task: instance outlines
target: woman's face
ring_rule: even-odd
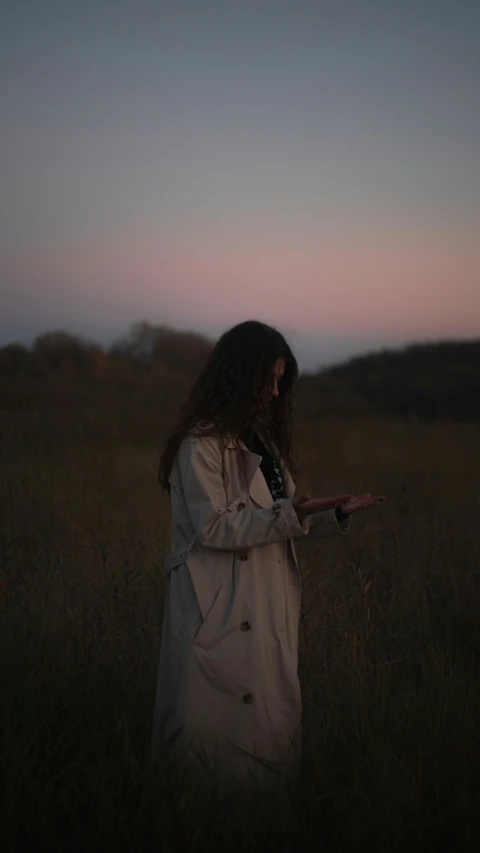
[[[273,382],[269,387],[268,383],[264,391],[263,403],[267,404],[273,397],[279,396],[278,383],[284,374],[286,366],[286,362],[284,358],[277,359],[273,368]]]

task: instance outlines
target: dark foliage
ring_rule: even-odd
[[[0,387],[3,409],[14,404],[52,397],[68,406],[80,395],[99,396],[99,402],[128,392],[132,406],[137,395],[150,399],[152,406],[176,414],[193,382],[201,375],[215,342],[193,332],[183,332],[144,321],[132,325],[128,334],[107,348],[62,331],[52,331],[39,336],[30,348],[14,343],[0,348]],[[365,415],[382,413],[414,418],[448,418],[460,420],[480,420],[480,339],[468,341],[446,341],[413,344],[400,349],[386,349],[351,358],[340,365],[301,375],[295,387],[295,400],[298,411],[306,420],[328,415]]]
[[[303,414],[315,417],[326,411],[349,413],[379,412],[425,418],[445,417],[468,420],[480,418],[480,340],[414,344],[398,350],[383,350],[350,359],[342,364],[317,373],[302,376],[298,384],[298,400]]]

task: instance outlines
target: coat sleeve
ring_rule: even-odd
[[[308,541],[315,539],[341,534],[348,534],[351,524],[351,516],[341,521],[337,520],[335,509],[328,510],[314,513],[306,517],[309,524],[309,531],[305,538]]]
[[[226,496],[221,473],[221,450],[216,440],[209,437],[188,437],[183,441],[178,454],[178,467],[186,506],[199,544],[213,550],[242,550],[296,537],[306,537],[310,527],[307,521],[299,522],[291,499],[280,499],[273,502],[271,508],[252,509],[248,507],[238,508],[239,498],[227,505]]]

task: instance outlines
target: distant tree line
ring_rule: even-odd
[[[480,339],[469,341],[449,341],[412,344],[398,350],[387,349],[351,358],[342,364],[316,373],[302,376],[299,382],[299,394],[302,400],[302,412],[314,418],[327,407],[348,412],[379,412],[425,418],[480,419]]]
[[[380,412],[412,417],[437,418],[480,419],[480,340],[413,344],[398,350],[386,349],[352,358],[337,366],[301,375],[296,390],[296,405],[302,417],[315,419],[329,413],[350,415]],[[128,333],[107,348],[63,331],[52,331],[38,336],[30,347],[14,343],[0,348],[0,385],[3,395],[20,400],[23,389],[35,385],[39,396],[47,386],[61,385],[65,394],[70,389],[88,386],[94,390],[100,386],[121,389],[148,388],[156,395],[180,399],[205,362],[214,342],[197,333],[176,331],[168,327],[143,321],[132,325]]]
[[[143,321],[132,325],[129,333],[106,348],[63,331],[48,332],[37,337],[31,347],[13,343],[0,348],[0,377],[11,380],[52,378],[85,379],[101,378],[115,380],[134,380],[141,376],[160,378],[170,373],[193,377],[207,357],[214,343],[196,333],[176,331],[166,326],[159,326]]]

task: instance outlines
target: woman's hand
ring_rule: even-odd
[[[362,493],[361,495],[343,494],[327,498],[311,498],[310,493],[293,499],[293,505],[299,518],[303,518],[310,514],[340,506],[344,515],[349,515],[359,511],[362,511],[372,506],[382,503],[386,500],[385,496],[373,496],[369,493]]]
[[[292,502],[298,517],[303,518],[310,514],[331,509],[337,506],[344,508],[346,502],[354,498],[354,494],[341,494],[336,496],[325,498],[311,498],[310,493],[297,498],[294,498]]]
[[[386,496],[373,496],[369,493],[362,493],[361,495],[355,496],[351,496],[351,499],[344,503],[341,508],[343,513],[349,515],[359,511],[362,511],[372,506],[382,503],[386,500]]]

